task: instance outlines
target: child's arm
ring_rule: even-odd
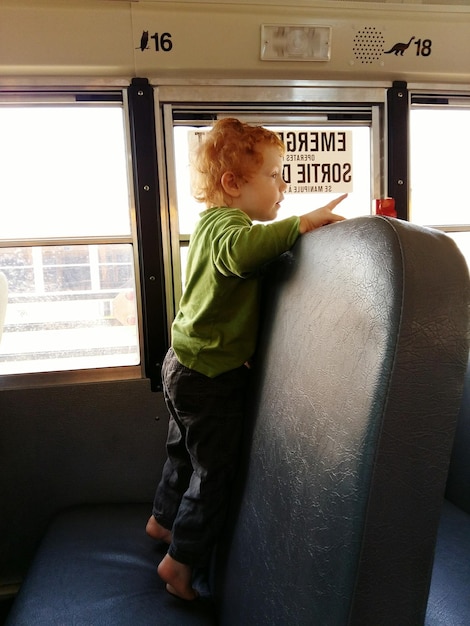
[[[333,214],[332,212],[340,202],[346,198],[348,194],[343,194],[326,205],[309,213],[300,216],[299,233],[303,234],[322,226],[338,221],[344,220],[345,218],[339,215]]]

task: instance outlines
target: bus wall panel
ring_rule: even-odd
[[[0,396],[0,486],[1,502],[0,531],[0,584],[10,584],[21,579],[48,522],[57,511],[76,505],[90,503],[148,502],[150,515],[153,497],[164,459],[168,417],[162,394],[152,393],[148,380],[138,380],[1,391]]]

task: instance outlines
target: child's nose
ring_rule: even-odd
[[[281,180],[280,189],[283,193],[287,187],[287,183],[282,179]]]

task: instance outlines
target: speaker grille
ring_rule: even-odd
[[[369,64],[379,60],[384,52],[384,46],[385,40],[383,34],[374,27],[372,26],[367,26],[357,31],[353,41],[353,52],[356,59],[364,64]]]

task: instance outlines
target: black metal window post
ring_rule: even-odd
[[[128,90],[132,157],[136,210],[142,301],[142,313],[145,375],[151,380],[151,386],[154,391],[161,390],[161,363],[168,347],[168,341],[162,241],[156,147],[156,133],[153,89],[146,78],[134,78]]]
[[[387,94],[388,170],[388,195],[395,199],[395,205],[398,219],[409,220],[409,175],[408,168],[409,128],[409,110],[407,82],[395,81]]]

